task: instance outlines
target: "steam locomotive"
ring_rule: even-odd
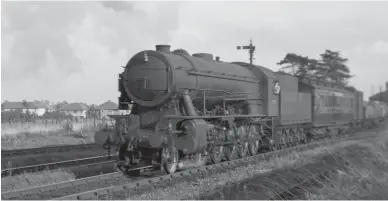
[[[120,94],[119,101],[119,109],[127,109],[131,105],[131,115],[111,115],[116,121],[113,129],[103,129],[95,133],[95,142],[108,147],[117,145],[117,168],[125,174],[135,166],[160,164],[161,170],[170,173],[210,163],[218,163],[224,160],[232,160],[258,154],[259,150],[271,151],[307,142],[311,140],[339,135],[364,126],[366,119],[362,92],[356,90],[314,80],[301,79],[283,72],[274,72],[267,68],[242,62],[224,62],[213,58],[212,54],[202,53],[190,55],[183,49],[170,51],[170,45],[157,45],[155,50],[141,51],[133,56],[126,65],[123,73],[119,75],[118,86]]]

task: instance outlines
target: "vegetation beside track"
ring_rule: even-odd
[[[338,171],[330,175],[330,179],[315,187],[308,189],[300,199],[329,200],[387,200],[388,198],[388,147],[388,132],[384,132],[386,133],[375,140],[349,146],[339,152],[338,155],[347,160],[347,166],[338,167]]]
[[[33,173],[27,173],[14,176],[6,177],[2,178],[1,181],[1,191],[3,192],[8,191],[12,191],[20,189],[30,188],[32,187],[45,185],[52,184],[60,182],[73,180],[76,179],[74,174],[65,170],[58,169],[58,170],[49,171],[45,171]]]
[[[327,146],[317,148],[301,152],[294,152],[284,157],[275,158],[268,161],[249,165],[244,167],[240,167],[223,171],[206,173],[194,178],[187,178],[174,180],[170,182],[166,182],[153,187],[140,188],[134,191],[118,193],[114,193],[104,198],[105,199],[173,199],[245,199],[240,197],[227,197],[230,195],[236,195],[235,190],[243,191],[243,189],[236,189],[237,186],[247,180],[266,174],[273,172],[279,169],[289,169],[301,167],[304,165],[310,164],[320,160],[329,154],[341,150],[345,147],[353,146],[365,141],[370,141],[369,137],[368,140],[351,140],[343,141]],[[364,132],[364,135],[372,135],[376,132]],[[385,134],[381,134],[377,139],[373,138],[372,141],[379,140]],[[258,198],[251,197],[248,199],[256,199]],[[228,189],[230,190],[228,195]]]
[[[1,138],[1,149],[4,150],[23,149],[43,147],[45,146],[68,145],[83,144],[94,143],[94,132],[107,124],[107,123],[100,120],[97,121],[88,119],[88,120],[76,122],[72,121],[65,121],[57,123],[42,124],[30,123],[32,122],[23,123],[19,122],[10,124],[2,123]]]

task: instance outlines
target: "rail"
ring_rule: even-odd
[[[60,168],[64,168],[78,166],[89,165],[93,165],[97,163],[99,164],[104,163],[108,163],[113,162],[116,160],[111,160],[112,155],[104,155],[106,156],[102,156],[83,158],[79,159],[62,161],[58,162],[39,164],[38,165],[26,166],[11,168],[4,169],[0,172],[2,177],[8,176],[12,176],[26,172],[36,172],[46,170],[51,170]]]
[[[83,144],[71,145],[51,146],[35,148],[23,149],[5,150],[1,150],[1,156],[2,158],[9,157],[24,155],[30,155],[46,153],[64,152],[78,150],[84,150],[96,148],[100,148],[100,145],[94,144]]]

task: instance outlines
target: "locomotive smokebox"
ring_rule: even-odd
[[[155,48],[156,46],[156,51],[168,53],[170,53],[170,47],[172,46],[168,45],[156,45]]]

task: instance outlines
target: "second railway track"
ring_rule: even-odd
[[[76,150],[78,151],[92,149],[100,149],[102,148],[98,145],[93,143],[94,144],[83,144],[71,145],[51,146],[35,148],[23,149],[5,150],[1,150],[1,156],[2,158],[9,157],[25,155],[30,155],[47,153],[62,152],[73,152]]]
[[[246,158],[239,159],[192,169],[167,175],[154,175],[150,178],[138,177],[128,179],[118,172],[101,175],[90,177],[48,185],[8,192],[3,192],[1,198],[5,200],[14,199],[20,200],[27,199],[39,200],[44,199],[72,200],[93,199],[117,191],[124,191],[154,184],[172,179],[192,176],[213,170],[215,171],[231,167],[237,167],[248,163],[267,160],[275,157],[284,155],[293,151],[301,151],[338,142],[338,138],[334,138],[328,140],[311,143],[272,152],[260,154]],[[352,136],[344,138],[346,140],[355,140],[364,138],[367,136]]]
[[[2,177],[8,176],[12,176],[27,172],[31,173],[32,172],[36,172],[46,170],[51,170],[61,168],[77,167],[86,166],[84,167],[100,164],[109,163],[113,163],[114,161],[112,155],[106,155],[104,156],[99,156],[95,157],[83,158],[72,160],[63,161],[57,162],[40,164],[36,165],[19,167],[12,168],[2,169],[1,174]]]

